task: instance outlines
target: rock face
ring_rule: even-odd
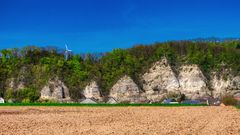
[[[41,97],[39,98],[44,99],[53,99],[59,101],[70,100],[69,94],[69,90],[68,89],[63,82],[57,79],[55,79],[50,81],[49,81],[47,85],[41,90]]]
[[[89,86],[88,84],[84,90],[83,89],[83,94],[85,97],[86,98],[92,98],[99,101],[100,100],[102,100],[101,91],[99,87],[96,82],[97,81],[91,81],[93,82],[89,83]]]
[[[230,85],[230,81],[229,79],[225,80],[224,80],[222,76],[218,77],[217,75],[213,75],[213,77],[210,83],[211,85],[212,90],[213,88],[213,93],[212,91],[213,97],[217,98],[215,97],[220,97],[226,94],[227,94],[227,90]]]
[[[186,65],[181,67],[180,72],[178,77],[180,86],[180,89],[181,93],[185,94],[188,98],[194,99],[199,98],[210,95],[210,91],[208,89],[206,81],[207,81],[205,77],[198,66],[196,65]]]
[[[139,87],[136,84],[129,76],[125,76],[118,80],[116,84],[111,88],[109,96],[110,98],[114,98],[118,103],[125,102],[131,102],[133,103],[140,102],[141,96]]]
[[[146,97],[150,100],[154,102],[156,102],[161,99],[163,95],[169,91],[178,91],[178,90],[180,86],[177,78],[175,74],[168,63],[166,58],[161,59],[163,60],[157,62],[150,68],[148,72],[143,75],[143,89],[144,89],[146,93]]]
[[[222,75],[218,76],[217,75],[213,73],[211,81],[210,80],[211,87],[213,90],[212,95],[213,93],[213,97],[220,97],[226,95],[232,95],[238,98],[240,97],[240,76],[233,77],[230,75],[224,78]]]
[[[230,89],[233,91],[231,92],[234,97],[239,98],[240,98],[240,76],[237,76],[233,78],[230,84],[231,85]]]
[[[185,65],[180,68],[178,78],[172,70],[170,66],[165,58],[160,61],[155,63],[152,68],[148,69],[150,70],[142,76],[143,82],[143,89],[146,91],[140,93],[140,89],[133,81],[129,76],[125,76],[118,81],[111,89],[109,97],[113,98],[118,102],[137,102],[141,101],[146,102],[150,101],[151,102],[158,102],[160,101],[171,92],[178,94],[180,93],[185,95],[189,99],[196,99],[207,98],[212,96],[215,98],[219,98],[224,95],[228,94],[232,95],[237,98],[240,98],[240,76],[236,76],[228,75],[225,80],[221,77],[213,76],[209,83],[204,75],[201,70],[197,65]]]

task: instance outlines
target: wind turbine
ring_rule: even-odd
[[[65,44],[65,49],[66,47],[65,52],[65,58],[67,61],[70,53],[71,52],[73,51],[71,50],[69,50],[67,44]]]

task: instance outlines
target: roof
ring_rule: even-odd
[[[185,100],[180,103],[184,104],[200,104],[201,103],[200,100]]]
[[[176,102],[177,101],[173,98],[168,98],[170,99],[165,99],[163,102],[163,103],[168,104],[172,102]]]
[[[89,98],[88,98],[84,100],[79,103],[92,104],[96,104],[97,102]]]
[[[114,98],[110,97],[107,102],[108,103],[113,104],[118,102],[114,99]]]
[[[216,98],[210,98],[207,100],[207,104],[212,105],[220,105],[221,103],[220,99]]]

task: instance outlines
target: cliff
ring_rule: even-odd
[[[240,98],[240,76],[235,76],[229,75],[225,77],[222,75],[218,76],[218,75],[215,74],[217,73],[212,73],[212,77],[210,81],[211,87],[214,90],[212,91],[213,97],[220,97],[226,95],[232,95],[237,98]]]
[[[0,50],[0,96],[9,99],[15,98],[17,102],[26,102],[30,99],[30,102],[37,102],[40,94],[40,99],[55,99],[59,101],[71,98],[74,101],[80,101],[83,99],[91,99],[97,102],[105,102],[109,100],[112,102],[160,102],[164,98],[172,94],[183,94],[190,99],[195,99],[209,97],[221,97],[228,94],[236,97],[240,97],[240,65],[240,52],[239,48],[240,42],[232,41],[233,42],[216,43],[206,42],[202,43],[187,41],[176,41],[172,42],[158,43],[150,45],[138,45],[128,49],[114,49],[113,51],[101,54],[76,55],[72,54],[67,61],[62,52],[57,48],[40,48],[35,46],[31,46],[20,49],[14,49]],[[51,79],[57,76],[62,79]],[[229,69],[224,71],[221,69]],[[97,79],[97,82],[92,81]]]
[[[166,58],[163,58],[162,60],[155,63],[153,65],[149,70],[149,71],[142,76],[143,80],[143,88],[145,92],[146,97],[150,100],[154,101],[155,102],[160,101],[164,94],[165,94],[170,91],[178,91],[180,86],[179,83],[179,82],[175,74],[171,68]]]
[[[209,97],[220,98],[225,95],[232,95],[236,97],[240,97],[240,77],[238,76],[233,77],[232,75],[228,76],[227,80],[224,80],[223,77],[218,78],[212,73],[211,80],[207,80],[200,68],[196,65],[184,65],[180,67],[178,76],[175,74],[165,58],[153,64],[149,71],[142,76],[143,82],[143,91],[140,95],[139,87],[136,85],[132,79],[126,76],[120,79],[112,88],[109,96],[117,99],[117,102],[129,101],[130,102],[139,102],[140,99],[145,99],[144,102],[158,102],[162,100],[168,93],[176,93],[176,94],[180,93],[185,95],[189,99],[198,99],[205,98]]]
[[[207,81],[206,77],[205,77],[200,69],[197,65],[185,65],[180,68],[180,72],[178,78],[180,86],[180,89],[181,93],[185,94],[188,98],[195,99],[196,99],[207,96],[211,96],[211,94],[207,86]]]

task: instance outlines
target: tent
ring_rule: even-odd
[[[4,99],[0,97],[0,103],[5,103]]]

